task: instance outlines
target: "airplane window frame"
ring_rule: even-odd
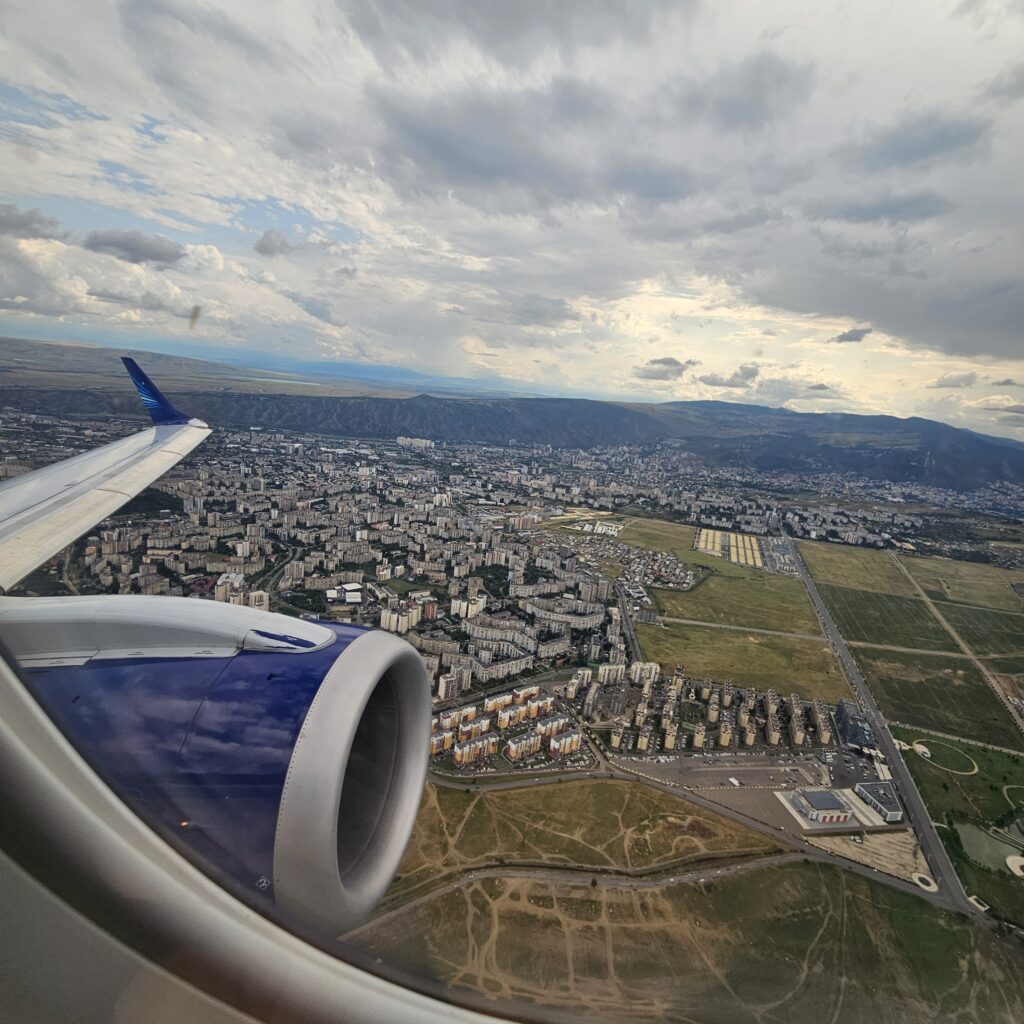
[[[298,1021],[348,1021],[359,1024],[389,1019],[411,1024],[480,1024],[484,1021],[532,1019],[515,1006],[516,1017],[499,1016],[502,1006],[471,1006],[472,994],[453,992],[429,978],[386,973],[388,968],[340,940],[336,951],[302,930],[302,923],[287,920],[271,905],[256,904],[251,894],[210,876],[169,837],[157,832],[124,803],[46,714],[7,648],[0,639],[0,837],[0,848],[10,859],[69,906],[140,955],[228,1006],[261,1020],[270,1008],[274,1019]],[[561,1014],[532,1018],[549,1022]]]

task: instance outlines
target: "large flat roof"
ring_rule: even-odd
[[[897,810],[902,809],[897,793],[893,784],[887,780],[878,782],[860,782],[855,788],[855,792],[860,791],[866,794],[870,794],[877,802],[888,809]]]
[[[840,798],[830,791],[814,790],[801,790],[800,794],[813,809],[820,810],[848,810],[847,806]]]

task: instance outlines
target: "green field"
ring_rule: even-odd
[[[1010,611],[1024,611],[1024,603],[1011,588],[1011,583],[1024,583],[1024,571],[1004,569],[984,564],[939,558],[912,558],[903,556],[901,562],[933,599],[977,605]]]
[[[655,866],[778,852],[772,841],[673,795],[632,782],[581,780],[495,791],[427,785],[415,829],[386,902],[399,901],[418,888],[485,864],[536,864],[581,865],[590,869],[641,870]]]
[[[979,670],[966,658],[878,651],[861,648],[855,651],[857,660],[874,695],[886,718],[1002,746],[1014,747],[1021,744],[1022,737],[1007,711],[988,686]]]
[[[985,658],[985,663],[990,670],[1000,676],[1002,684],[1009,694],[1014,695],[1020,699],[1024,699],[1024,656],[1015,656],[1011,657]]]
[[[976,895],[992,907],[994,913],[1024,925],[1024,880],[1015,878],[1007,869],[991,870],[968,857],[955,827],[955,823],[970,823],[980,827],[1007,824],[1013,817],[1024,813],[1024,754],[1012,755],[963,742],[943,740],[907,728],[893,727],[893,735],[907,744],[919,739],[933,754],[931,761],[912,751],[905,752],[906,761],[933,820],[945,824],[938,830],[968,894]],[[952,768],[960,772],[971,771],[973,763],[979,769],[973,774],[955,774],[942,768]]]
[[[862,590],[871,590],[895,595],[916,596],[912,582],[905,576],[887,553],[871,549],[820,542],[800,541],[797,546],[815,582],[827,583]]]
[[[687,674],[694,676],[708,675],[718,680],[732,679],[735,684],[763,689],[774,688],[783,694],[796,693],[808,699],[819,697],[830,702],[850,696],[849,687],[829,647],[823,642],[757,634],[711,627],[674,624],[659,626],[638,624],[636,630],[646,659],[661,662],[665,672],[670,675],[677,663],[684,665]]]
[[[648,519],[635,518],[630,520],[618,536],[619,540],[632,546],[650,550],[671,552],[688,564],[711,568],[724,577],[742,579],[765,575],[765,571],[747,568],[730,562],[726,559],[693,549],[697,530],[691,526]]]
[[[979,656],[992,655],[1019,654],[1024,653],[1024,614],[1018,614],[946,603],[935,603],[939,612],[959,634],[974,654]]]
[[[1020,970],[1021,944],[938,909],[920,898],[826,865],[794,863],[706,882],[639,890],[516,879],[480,879],[367,925],[350,938],[363,952],[458,999],[460,991],[512,1016],[623,1022],[667,1021],[712,1024],[778,1024],[782,1022],[898,1022],[905,1024],[951,1021],[1015,1024],[1024,1018],[1024,974]]]
[[[801,581],[761,571],[749,570],[747,578],[718,575],[708,575],[691,592],[652,590],[651,594],[661,614],[667,616],[758,628],[807,633],[821,635],[820,627]]]
[[[818,588],[842,636],[848,641],[869,643],[926,650],[959,651],[958,645],[931,613],[927,605],[920,599],[818,583]]]

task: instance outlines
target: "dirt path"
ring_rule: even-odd
[[[935,604],[910,572],[894,554],[890,554],[890,559],[911,583],[922,600],[935,618],[963,651],[971,660],[1010,715],[1020,731],[1024,734],[1024,719],[1010,703],[994,675],[987,666],[981,661],[937,608]]]
[[[970,659],[969,655],[963,653],[906,647],[891,645],[887,645],[861,641],[847,641],[847,646],[856,648],[914,654],[939,655],[954,658]]]
[[[765,635],[805,640],[812,640],[824,644],[826,638],[821,634],[811,634],[759,628],[702,620],[664,616],[658,616],[658,622],[662,623],[690,625]]]

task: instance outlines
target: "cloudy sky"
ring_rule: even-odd
[[[74,338],[121,345],[394,364],[435,374],[505,381],[519,391],[634,399],[714,398],[789,406],[923,415],[1024,439],[1024,4],[1019,0],[914,0],[827,2],[403,0],[372,2],[187,3],[182,0],[7,0],[0,18],[0,331],[22,337]]]

